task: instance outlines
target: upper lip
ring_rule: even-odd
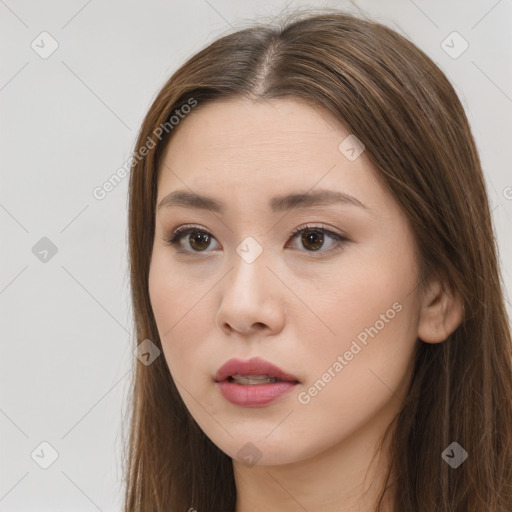
[[[276,377],[282,380],[299,382],[299,380],[294,376],[285,372],[273,364],[260,358],[252,358],[246,361],[234,358],[229,360],[219,368],[214,377],[217,382],[223,381],[236,374],[245,375],[266,375],[270,377]]]

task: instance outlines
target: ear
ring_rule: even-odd
[[[445,282],[441,280],[434,280],[425,287],[422,299],[418,328],[418,337],[423,341],[429,343],[439,343],[446,340],[455,330],[460,324],[463,318],[464,310],[463,303],[459,295]]]

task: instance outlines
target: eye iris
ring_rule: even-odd
[[[195,250],[199,250],[200,251],[205,249],[208,247],[210,242],[209,235],[205,233],[195,232],[195,233],[188,235],[190,236],[189,240],[190,240],[191,247]],[[199,247],[194,244],[199,244]],[[202,247],[201,244],[206,244]]]
[[[315,251],[321,248],[323,244],[324,237],[322,232],[317,230],[315,231],[305,231],[302,235],[302,242],[306,248],[309,248]],[[313,244],[313,247],[308,247],[309,243]]]

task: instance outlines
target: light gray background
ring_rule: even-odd
[[[127,178],[101,201],[92,197],[93,188],[101,186],[129,157],[141,122],[157,91],[183,61],[215,38],[246,25],[255,16],[273,17],[287,6],[283,1],[189,0],[185,2],[90,0],[56,1],[0,0],[0,36],[2,47],[0,77],[0,106],[1,180],[0,195],[1,256],[0,289],[1,327],[0,379],[0,511],[120,511],[122,486],[120,482],[121,413],[125,404],[130,367],[134,361],[127,267]],[[512,262],[512,177],[510,166],[512,151],[512,29],[512,4],[511,0],[398,1],[367,0],[356,2],[289,2],[288,10],[298,6],[342,7],[354,12],[360,9],[408,36],[440,66],[455,86],[464,105],[478,145],[486,177],[500,251],[509,317]],[[469,43],[469,48],[456,59],[447,54],[440,44],[455,30]],[[45,236],[57,247],[57,254],[42,263],[31,250]],[[59,43],[56,51],[45,60],[31,48],[33,43],[50,50],[49,36],[38,36],[45,30]],[[45,470],[35,461],[50,461],[51,451],[42,441],[52,445],[59,457]]]

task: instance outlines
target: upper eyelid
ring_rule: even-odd
[[[167,238],[170,238],[188,231],[189,230],[194,230],[205,233],[211,236],[216,239],[211,232],[207,229],[197,225],[190,224],[185,224],[171,231]],[[340,237],[345,237],[344,233],[338,233],[331,228],[324,225],[315,225],[307,224],[293,229],[289,236],[296,234],[301,231],[309,229],[311,230],[316,229],[327,232]]]

